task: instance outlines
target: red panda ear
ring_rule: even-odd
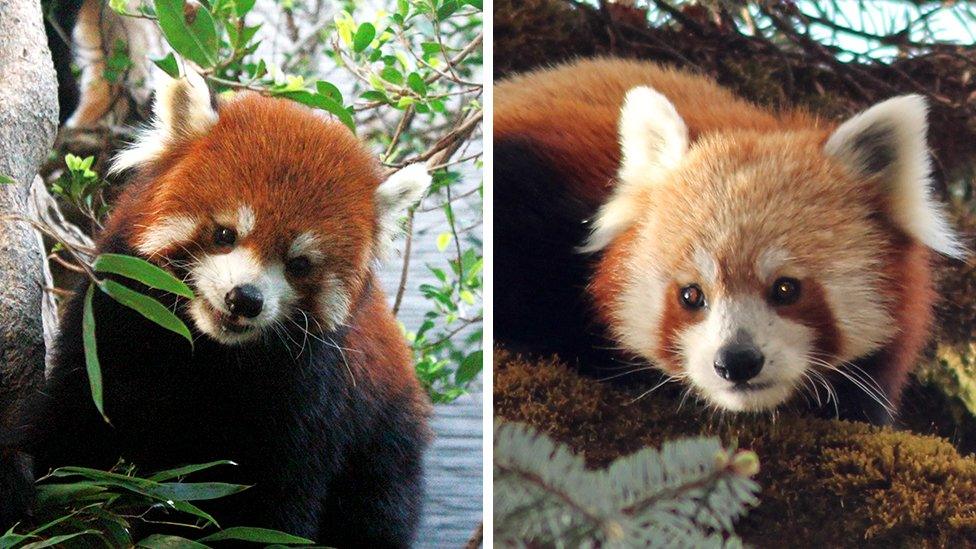
[[[385,248],[395,235],[397,228],[397,220],[404,210],[418,202],[431,184],[431,177],[428,173],[425,164],[417,163],[405,167],[394,173],[379,185],[375,193],[375,202],[377,210],[379,229],[379,234],[377,240],[381,248]]]
[[[188,70],[186,76],[179,79],[170,79],[164,75],[168,81],[156,91],[153,109],[154,118],[151,126],[143,130],[132,144],[117,155],[111,168],[111,172],[117,172],[143,164],[156,158],[168,147],[176,143],[197,137],[207,132],[217,122],[217,114],[212,104],[209,88],[201,76]]]
[[[641,192],[649,186],[658,183],[664,174],[672,169],[681,161],[688,149],[688,130],[683,120],[669,100],[663,95],[646,86],[632,88],[626,95],[620,116],[619,129],[622,156],[617,185],[609,200],[602,206],[594,220],[594,228],[586,243],[579,250],[583,252],[593,252],[602,249],[634,222],[638,213],[638,203]]]
[[[923,97],[916,95],[906,95],[884,101],[853,117],[839,126],[826,142],[824,151],[846,165],[860,177],[877,179],[888,199],[889,214],[894,222],[911,236],[934,250],[953,257],[960,257],[966,254],[938,203],[931,195],[930,172],[930,159],[926,143],[927,123],[927,106]]]

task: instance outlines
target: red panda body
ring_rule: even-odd
[[[911,96],[885,102],[839,126],[799,112],[773,113],[751,105],[704,77],[643,62],[599,58],[514,77],[497,85],[495,95],[496,335],[500,341],[523,350],[559,353],[601,361],[612,347],[617,357],[638,357],[694,387],[709,404],[727,410],[769,410],[805,390],[833,415],[882,423],[890,421],[907,377],[928,334],[933,298],[929,261],[930,248],[955,256],[961,249],[928,193],[928,161],[924,146],[924,102]],[[819,401],[822,386],[830,402]]]
[[[95,289],[93,307],[108,426],[91,403],[81,331],[85,282],[66,306],[51,376],[29,422],[38,474],[63,464],[110,468],[121,455],[147,473],[193,463],[230,460],[238,464],[206,472],[214,480],[254,486],[244,492],[200,505],[224,525],[274,528],[334,546],[404,547],[412,544],[423,498],[422,455],[429,438],[429,402],[414,374],[410,354],[373,272],[376,257],[400,208],[419,197],[429,179],[422,168],[406,168],[382,182],[378,164],[347,128],[288,101],[249,96],[232,99],[213,112],[205,85],[200,79],[176,81],[157,95],[155,126],[116,161],[116,169],[136,169],[135,179],[121,196],[100,238],[97,252],[138,255],[185,279],[196,295],[191,301],[134,284],[178,313],[193,330],[194,346]]]

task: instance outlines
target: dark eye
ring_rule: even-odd
[[[307,275],[310,271],[312,266],[310,260],[306,257],[300,256],[288,260],[286,264],[286,268],[289,274],[296,277],[301,277]]]
[[[787,277],[781,277],[775,281],[771,289],[770,299],[774,305],[787,305],[795,303],[799,299],[801,291],[800,281]]]
[[[695,284],[691,284],[680,289],[679,295],[682,306],[687,309],[692,310],[696,310],[702,308],[705,304],[705,297],[703,292],[699,285]]]
[[[232,246],[235,244],[237,236],[235,230],[225,227],[218,226],[215,231],[214,236],[214,243],[219,246]]]

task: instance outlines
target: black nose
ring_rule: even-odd
[[[263,306],[263,296],[258,288],[249,284],[246,284],[235,287],[226,294],[225,299],[225,303],[231,313],[249,318],[253,318],[259,315]]]
[[[714,363],[714,367],[719,376],[727,380],[738,383],[745,382],[759,374],[764,364],[764,355],[756,346],[750,343],[732,343],[723,346],[718,350]]]

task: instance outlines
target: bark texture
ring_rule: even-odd
[[[16,184],[0,186],[0,427],[9,426],[23,397],[43,380],[45,350],[42,320],[43,252],[32,226],[16,218],[27,218],[29,190],[39,166],[51,148],[57,128],[58,111],[56,78],[45,35],[40,3],[36,0],[1,0],[0,5],[0,174],[13,178]]]

